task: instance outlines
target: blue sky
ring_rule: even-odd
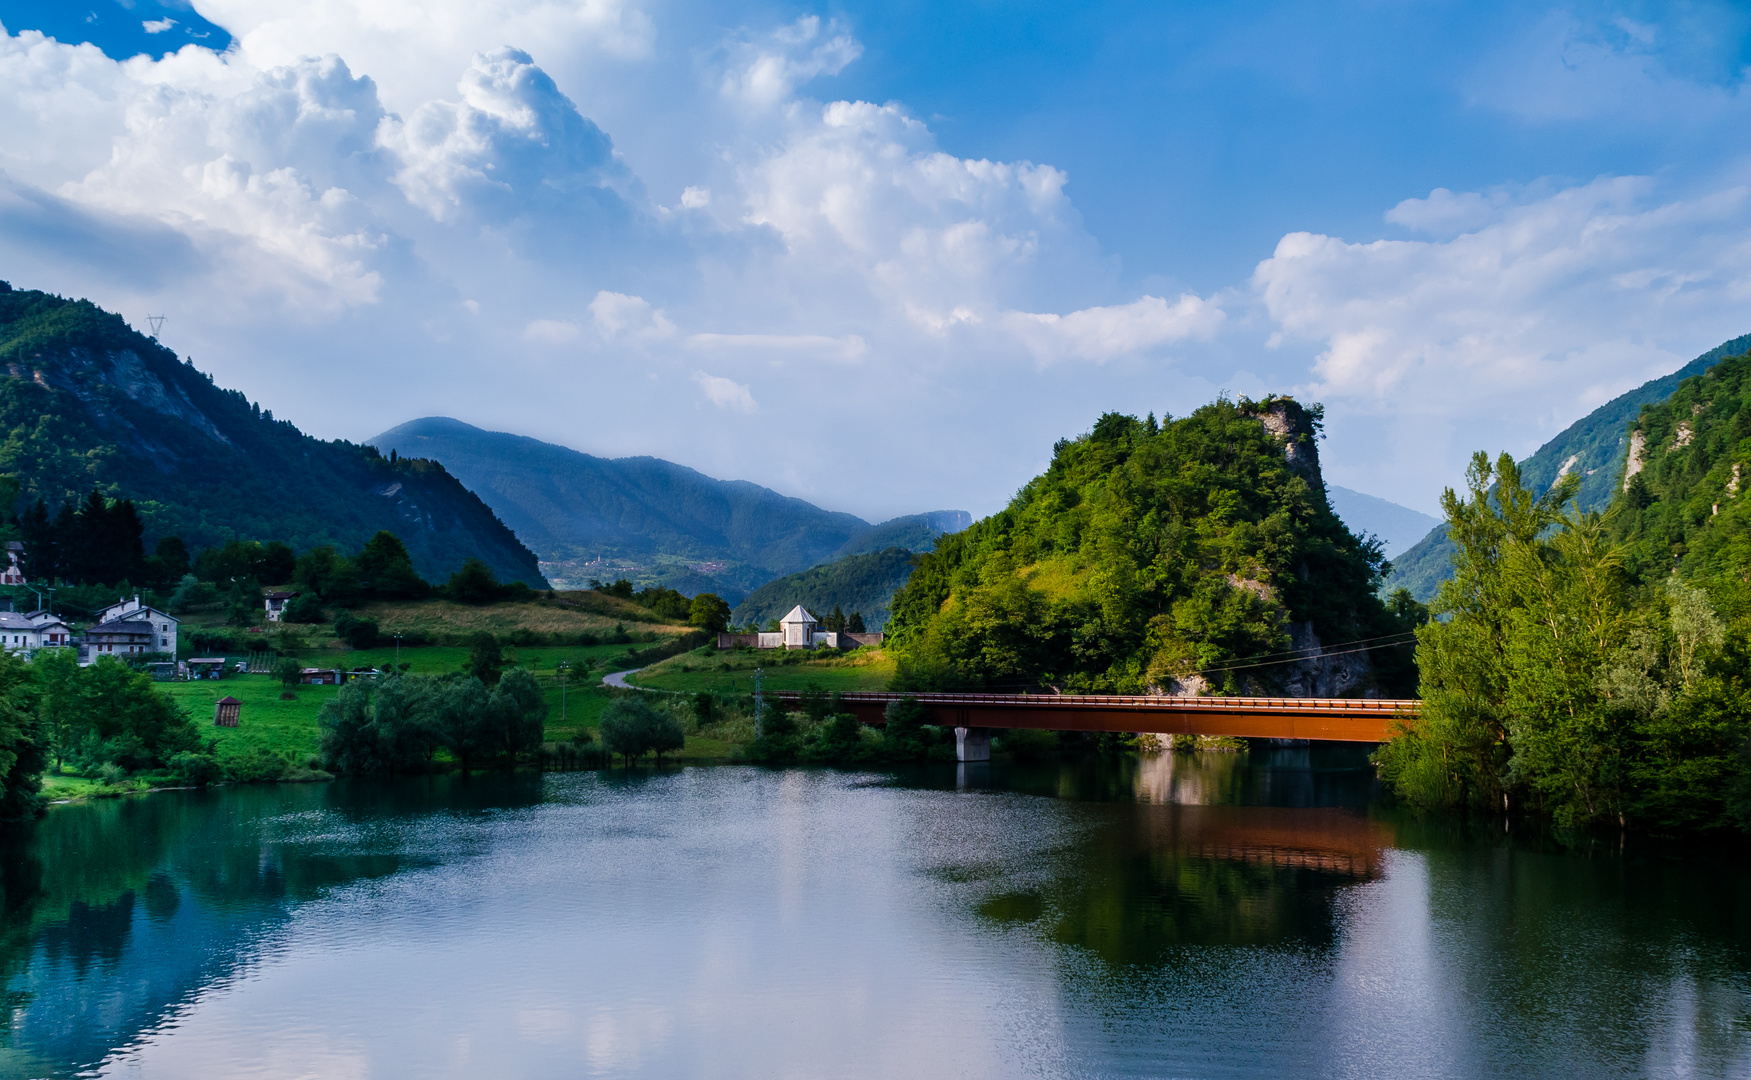
[[[392,2],[88,1],[89,10],[0,0],[0,276],[99,300],[133,318],[168,312],[167,343],[315,434],[362,438],[417,415],[441,413],[606,454],[653,453],[873,517],[939,506],[990,512],[1042,465],[1054,439],[1086,429],[1102,410],[1185,412],[1218,393],[1290,392],[1328,406],[1327,472],[1332,481],[1428,511],[1474,449],[1526,452],[1605,399],[1751,327],[1751,176],[1746,156],[1751,13],[1730,4],[755,4],[620,0],[430,0],[413,21]],[[815,441],[804,453],[772,448],[799,426]],[[316,389],[340,378],[357,390],[339,400]]]

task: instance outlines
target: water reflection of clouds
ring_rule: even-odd
[[[410,1075],[835,1076],[1193,1075],[1346,1076],[1656,1073],[1747,1075],[1748,962],[1732,957],[1730,919],[1684,923],[1707,876],[1669,868],[1642,879],[1568,856],[1531,854],[1501,840],[1416,842],[1417,830],[1345,809],[1242,805],[1258,765],[1212,780],[1075,766],[1023,786],[1099,793],[1092,801],[884,786],[829,771],[694,770],[632,782],[579,775],[547,778],[545,804],[517,789],[495,808],[485,786],[454,793],[426,783],[353,797],[344,790],[233,792],[207,800],[139,801],[133,814],[70,815],[64,840],[110,837],[117,867],[58,866],[52,910],[29,925],[31,949],[8,986],[39,989],[13,1030],[64,1072],[93,1046],[115,1076],[397,1077]],[[345,820],[388,814],[354,833],[298,809],[302,798]]]

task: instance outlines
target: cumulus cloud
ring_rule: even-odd
[[[797,87],[819,76],[837,74],[862,54],[862,46],[834,20],[824,25],[818,16],[808,15],[757,39],[735,43],[728,48],[731,55],[719,87],[723,96],[758,106],[768,106],[790,98]]]
[[[641,297],[603,290],[593,298],[588,308],[595,325],[604,337],[629,339],[648,342],[665,340],[676,335],[676,328],[663,312]]]
[[[1257,268],[1252,281],[1282,343],[1303,339],[1320,345],[1307,392],[1354,412],[1420,417],[1422,441],[1453,439],[1442,472],[1451,476],[1466,452],[1483,447],[1527,452],[1587,409],[1743,331],[1751,288],[1751,189],[1736,185],[1691,198],[1659,198],[1655,184],[1644,177],[1606,178],[1514,204],[1492,195],[1456,196],[1441,190],[1393,209],[1393,219],[1411,226],[1464,220],[1467,230],[1441,240],[1352,242],[1304,231],[1287,235]],[[1426,461],[1409,467],[1427,483]]]
[[[614,156],[610,139],[580,112],[527,53],[507,47],[476,55],[459,83],[461,101],[431,101],[422,106],[405,122],[394,116],[384,118],[378,139],[405,163],[394,178],[409,200],[442,221],[468,209],[500,221],[519,216],[576,216],[590,203],[616,208],[631,178]]]
[[[737,383],[728,378],[710,375],[702,371],[696,371],[692,379],[699,385],[707,400],[718,407],[745,413],[752,413],[758,407],[747,385]]]
[[[1141,354],[1157,347],[1190,338],[1209,338],[1220,328],[1226,313],[1215,303],[1188,293],[1180,296],[1172,305],[1160,297],[1145,296],[1129,304],[1082,309],[1065,315],[1011,312],[1005,314],[1002,324],[1032,351],[1042,364],[1071,358],[1101,362],[1121,356]]]

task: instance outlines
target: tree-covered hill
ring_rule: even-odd
[[[1355,651],[1355,643],[1379,644],[1407,631],[1414,617],[1394,615],[1377,597],[1381,553],[1346,528],[1329,506],[1317,458],[1318,412],[1281,397],[1258,402],[1222,400],[1167,423],[1108,413],[1084,437],[1057,443],[1051,465],[997,514],[938,541],[894,599],[888,640],[900,657],[899,683],[907,687],[1054,687],[1089,692],[1269,691],[1312,696],[1409,693],[1414,685],[1407,648]]]
[[[22,506],[41,498],[52,510],[97,488],[132,499],[144,522],[148,548],[156,539],[177,534],[192,548],[216,546],[233,539],[279,540],[301,551],[324,543],[355,551],[381,529],[401,535],[420,574],[442,580],[472,556],[482,559],[502,579],[546,586],[533,554],[461,483],[433,460],[383,458],[373,447],[315,440],[213,380],[94,304],[0,284],[0,474],[14,474],[22,486]]]
[[[708,590],[733,601],[768,581],[842,556],[893,547],[924,548],[938,535],[969,523],[963,510],[911,515],[874,526],[852,514],[830,511],[746,481],[719,480],[687,467],[654,457],[602,458],[528,437],[484,430],[454,419],[435,416],[403,424],[371,440],[380,450],[439,460],[481,496],[545,561],[625,560],[644,568],[627,576],[638,584],[668,586],[690,594]],[[598,572],[597,576],[625,573],[616,569]]]
[[[781,617],[798,603],[820,618],[837,608],[847,614],[860,613],[868,630],[881,631],[888,620],[892,597],[911,575],[915,554],[897,546],[879,551],[852,555],[767,583],[748,595],[734,610],[733,619],[738,625],[764,625],[768,620]]]
[[[1574,506],[1583,511],[1605,509],[1619,489],[1628,450],[1628,427],[1645,406],[1666,400],[1682,382],[1701,374],[1722,361],[1751,350],[1751,334],[1733,339],[1699,356],[1675,372],[1650,381],[1610,401],[1569,426],[1520,464],[1524,481],[1531,490],[1548,490],[1560,476],[1575,475],[1581,478]],[[1422,540],[1393,560],[1393,570],[1386,580],[1386,589],[1405,588],[1422,603],[1433,597],[1441,582],[1451,577],[1454,548],[1443,525],[1436,526]]]
[[[1605,521],[1612,537],[1624,544],[1626,569],[1637,578],[1655,581],[1675,571],[1691,579],[1744,581],[1751,572],[1751,468],[1751,354],[1722,361],[1702,374],[1685,379],[1662,403],[1643,406],[1630,429],[1628,466],[1631,473]]]
[[[1441,585],[1433,606],[1437,619],[1420,629],[1417,658],[1425,706],[1378,755],[1382,778],[1414,803],[1498,811],[1528,809],[1568,825],[1603,825],[1674,833],[1751,832],[1751,496],[1751,354],[1725,359],[1684,380],[1661,402],[1643,405],[1627,429],[1627,466],[1605,512],[1574,513],[1572,499],[1584,481],[1573,471],[1554,484],[1528,476],[1504,453],[1494,464],[1477,454],[1463,493],[1447,492],[1443,502],[1456,552],[1454,576]]]

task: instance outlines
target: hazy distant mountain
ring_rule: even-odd
[[[1339,516],[1352,531],[1362,535],[1372,534],[1380,539],[1387,557],[1391,558],[1411,547],[1441,522],[1432,516],[1374,496],[1333,485],[1327,485],[1328,500]]]
[[[1684,379],[1698,375],[1726,358],[1751,352],[1751,334],[1732,339],[1698,357],[1675,372],[1650,381],[1594,410],[1547,442],[1521,464],[1525,482],[1533,490],[1547,490],[1562,474],[1577,473],[1582,479],[1576,505],[1583,511],[1603,511],[1621,482],[1628,446],[1627,430],[1644,405],[1666,401]],[[1388,589],[1406,587],[1415,597],[1426,602],[1451,574],[1450,558],[1454,549],[1447,537],[1444,524],[1439,524],[1394,562],[1394,572],[1385,585]]]
[[[528,437],[484,430],[450,418],[431,417],[401,425],[370,440],[379,450],[434,459],[469,486],[540,556],[551,580],[581,584],[585,578],[627,577],[639,583],[660,583],[688,593],[714,591],[734,602],[766,581],[845,555],[897,546],[922,549],[944,532],[966,527],[971,516],[957,510],[900,517],[876,526],[852,514],[829,511],[749,482],[718,480],[692,469],[653,457],[601,458]]]

